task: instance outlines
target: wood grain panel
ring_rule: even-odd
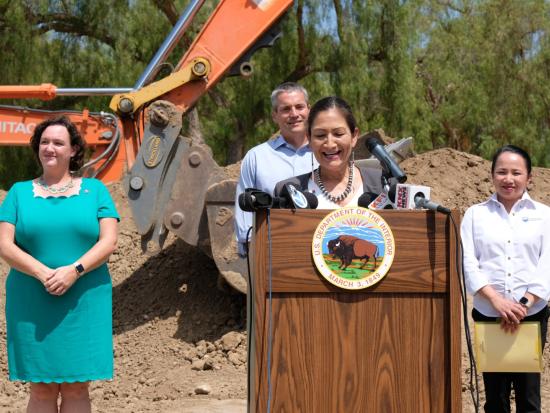
[[[400,291],[404,288],[411,292],[444,292],[448,288],[447,271],[449,260],[446,244],[447,224],[445,216],[428,211],[393,211],[377,211],[386,220],[393,232],[396,246],[395,260],[383,283],[379,283],[371,288],[381,292],[391,292]],[[331,211],[299,210],[294,212],[289,210],[272,210],[270,214],[271,230],[271,242],[266,238],[267,248],[271,244],[273,288],[273,292],[315,292],[340,291],[340,289],[325,281],[317,271],[311,272],[313,264],[311,249],[313,235],[321,217]]]
[[[444,315],[445,299],[442,295],[432,300],[421,294],[345,294],[331,293],[329,297],[290,293],[273,295],[273,318],[271,383],[274,383],[271,409],[275,412],[393,412],[450,412],[444,401],[449,400],[445,374],[446,366],[443,352],[434,350],[448,345]],[[267,384],[267,365],[262,365],[262,386]],[[258,406],[260,412],[266,411],[266,398]],[[265,330],[263,346],[267,346],[269,336]],[[431,388],[439,389],[432,398]],[[415,329],[406,328],[415,324]]]
[[[349,292],[325,283],[314,268],[309,249],[313,232],[324,215],[317,211],[302,211],[295,215],[288,211],[271,211],[271,252],[268,246],[268,221],[265,214],[259,214],[256,224],[256,241],[253,248],[254,272],[249,291],[249,313],[253,318],[249,332],[251,359],[249,381],[249,412],[267,412],[269,391],[271,412],[416,412],[459,413],[461,408],[460,390],[460,301],[455,252],[454,231],[446,217],[423,212],[384,211],[382,215],[392,228],[398,247],[391,271],[375,288]],[[269,279],[270,261],[273,277]],[[272,348],[268,358],[268,347],[271,342]],[[268,375],[272,385],[268,390]]]
[[[461,383],[461,323],[461,297],[459,277],[461,273],[460,226],[460,215],[457,210],[452,212],[452,219],[457,226],[449,225],[450,230],[448,242],[449,258],[449,289],[446,310],[449,314],[448,329],[449,327],[450,346],[447,350],[450,363],[449,370],[449,384],[451,392],[450,397],[453,402],[453,411],[459,412],[461,409],[460,405],[462,388]]]

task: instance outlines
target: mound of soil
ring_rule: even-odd
[[[461,152],[449,148],[445,148],[417,155],[404,161],[401,165],[408,176],[408,183],[428,186],[432,188],[432,199],[452,209],[459,209],[462,213],[470,206],[475,203],[481,202],[489,197],[493,190],[490,172],[491,163],[481,157]],[[533,183],[528,187],[529,193],[533,198],[550,206],[550,169],[542,168],[533,168]]]
[[[116,378],[111,382],[93,383],[91,387],[94,412],[246,412],[246,335],[244,315],[245,300],[243,296],[217,289],[217,271],[213,261],[198,249],[170,237],[165,249],[155,256],[142,255],[140,239],[133,226],[129,209],[121,187],[118,183],[109,187],[121,216],[118,248],[109,261],[113,282],[113,310]],[[463,211],[472,204],[486,199],[491,194],[490,163],[479,157],[447,149],[442,149],[421,154],[406,160],[401,165],[408,175],[410,183],[431,186],[432,198],[445,206]],[[28,386],[21,384],[7,381],[7,367],[5,322],[3,311],[0,317],[0,412],[16,412],[25,410]],[[534,183],[529,191],[535,199],[550,204],[550,169],[534,168]],[[463,345],[463,396],[465,412],[473,411],[467,387],[468,367],[467,356]],[[546,367],[543,377],[543,405],[550,409],[549,369]],[[5,263],[0,262],[0,284],[4,284],[8,268]],[[232,176],[238,174],[238,166],[230,166],[227,173]],[[4,293],[0,298],[0,307],[4,308],[5,298]],[[6,193],[0,192],[0,202]]]

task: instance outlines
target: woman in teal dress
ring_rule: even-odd
[[[91,412],[88,388],[88,381],[113,379],[112,308],[112,285],[106,262],[116,245],[118,215],[106,187],[96,179],[79,178],[70,172],[82,167],[85,145],[76,128],[67,118],[49,119],[37,126],[31,139],[31,146],[41,165],[43,173],[38,179],[13,184],[0,209],[0,255],[11,267],[6,283],[6,307],[8,362],[10,380],[30,382],[29,412]]]

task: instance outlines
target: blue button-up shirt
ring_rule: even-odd
[[[272,195],[276,182],[312,171],[312,161],[315,169],[318,164],[307,145],[297,149],[288,143],[280,134],[276,139],[265,142],[249,150],[242,161],[240,178],[237,187],[235,209],[235,228],[237,239],[240,245],[240,252],[244,251],[241,246],[246,242],[247,231],[252,225],[253,213],[242,211],[238,204],[238,197],[247,188],[256,188]]]

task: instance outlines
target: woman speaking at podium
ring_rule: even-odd
[[[499,321],[506,333],[515,333],[521,321],[536,321],[541,323],[541,349],[546,341],[548,314],[547,300],[550,294],[550,208],[531,199],[526,189],[531,179],[531,158],[523,149],[508,144],[497,151],[492,160],[491,172],[495,193],[486,201],[472,206],[466,211],[461,227],[464,255],[464,269],[468,291],[475,296],[472,316],[475,321]],[[498,413],[510,412],[510,392],[514,387],[517,412],[541,412],[540,389],[540,373],[483,373],[486,397],[485,412]]]
[[[346,101],[338,97],[330,96],[321,99],[314,104],[310,110],[308,118],[307,136],[312,153],[319,163],[318,169],[313,169],[313,158],[312,162],[312,172],[301,175],[279,182],[274,189],[275,196],[279,196],[284,185],[290,183],[297,186],[301,191],[307,191],[316,195],[318,199],[318,209],[334,209],[346,206],[357,206],[361,195],[368,192],[376,194],[382,193],[381,171],[373,168],[359,168],[354,163],[353,150],[357,143],[359,132],[355,118],[349,105]]]

